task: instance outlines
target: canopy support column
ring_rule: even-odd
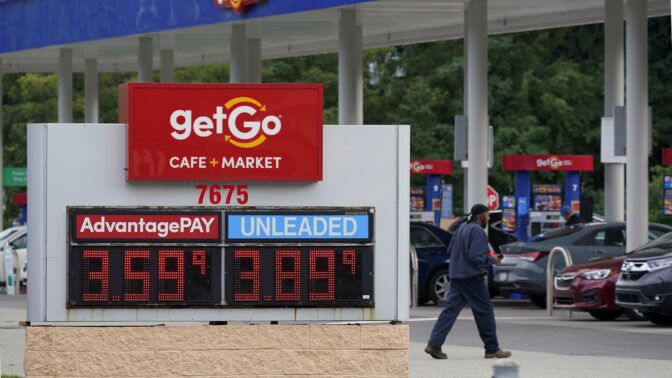
[[[150,37],[139,37],[138,58],[138,82],[153,82],[153,39]]]
[[[243,83],[247,81],[247,54],[246,31],[246,26],[238,24],[232,26],[232,31],[230,43],[230,83]]]
[[[72,123],[73,86],[72,51],[71,49],[61,48],[59,55],[59,69],[58,74],[59,78],[58,85],[58,123]]]
[[[339,76],[338,80],[339,90],[338,102],[339,124],[359,125],[363,124],[363,82],[362,59],[362,27],[357,22],[357,14],[356,10],[349,9],[341,10],[339,25]]]
[[[626,22],[626,149],[627,153],[626,176],[626,206],[627,210],[626,225],[626,251],[630,251],[648,242],[648,212],[649,208],[648,197],[648,143],[649,139],[648,116],[648,78],[647,17],[647,2],[639,0],[627,0],[625,7]]]
[[[624,29],[623,20],[623,0],[605,0],[605,17],[604,34],[605,38],[604,61],[604,117],[613,117],[614,106],[623,106],[624,102],[624,46],[623,33]],[[607,221],[624,221],[625,199],[625,165],[621,163],[604,163],[604,214]]]
[[[98,63],[97,59],[85,59],[85,73],[84,77],[85,85],[84,92],[85,90],[85,123],[99,123],[99,93],[98,70]]]
[[[473,0],[470,5],[467,18],[468,46],[468,102],[467,106],[468,132],[468,165],[469,169],[468,180],[468,203],[470,207],[477,203],[485,204],[486,200],[488,180],[487,161],[488,147],[488,103],[487,70],[488,63],[487,48],[487,0]]]

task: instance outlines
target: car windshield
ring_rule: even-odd
[[[660,249],[672,249],[672,231],[646,244],[639,248],[639,250]]]
[[[544,241],[561,237],[574,233],[582,229],[582,227],[578,226],[572,226],[568,227],[565,227],[550,231],[546,233],[540,234],[529,239],[530,242],[535,242]]]

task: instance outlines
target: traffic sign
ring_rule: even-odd
[[[488,185],[487,190],[487,205],[490,210],[495,210],[499,208],[499,194],[492,186]]]

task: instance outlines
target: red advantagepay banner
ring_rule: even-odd
[[[185,240],[220,241],[220,215],[216,213],[206,214],[152,214],[148,213],[138,214],[102,213],[74,214],[74,223],[75,229],[73,235],[74,241],[91,240],[104,240],[108,241],[121,240]]]
[[[503,170],[518,171],[594,171],[593,156],[589,155],[503,155],[502,160]]]
[[[128,180],[291,181],[321,181],[323,156],[323,85],[313,84],[181,84],[129,83],[119,87],[119,122],[128,124]]]

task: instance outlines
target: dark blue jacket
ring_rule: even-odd
[[[455,279],[468,278],[488,273],[489,266],[493,263],[489,253],[488,238],[483,228],[478,224],[474,222],[468,222],[460,226],[449,243],[448,252],[450,260],[449,271],[449,275],[450,279]]]

